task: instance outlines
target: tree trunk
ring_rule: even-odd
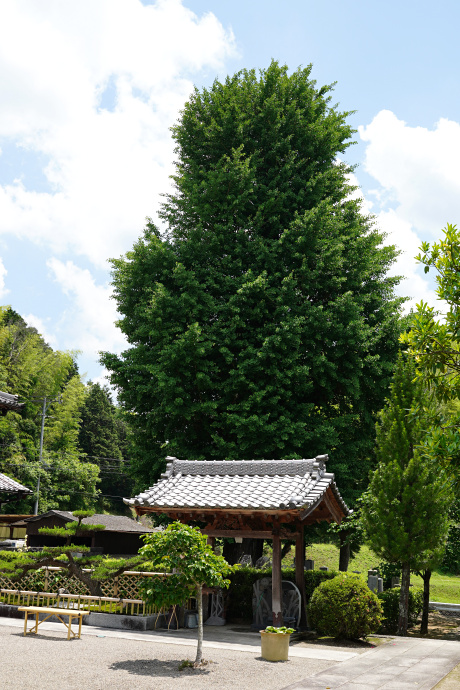
[[[99,597],[104,596],[101,586],[101,582],[96,580],[90,580],[89,588],[90,590],[90,595],[95,596]]]
[[[84,572],[83,568],[71,561],[67,567],[68,574],[71,576],[74,576],[87,586],[90,592],[90,595],[99,597],[104,595],[103,594],[100,580],[94,580],[89,573]]]
[[[251,556],[253,564],[263,555],[263,539],[249,539],[243,538],[242,543],[234,543],[224,542],[223,556],[230,565],[237,564],[243,555],[248,554]]]
[[[288,541],[287,541],[282,544],[281,553],[281,560],[283,560],[286,555],[291,551],[292,543]]]
[[[409,592],[410,578],[410,562],[406,562],[402,564],[402,572],[399,603],[399,615],[397,636],[407,636],[408,620]]]
[[[350,544],[346,540],[348,536],[346,532],[340,532],[340,541],[339,564],[339,571],[343,572],[347,572],[349,564],[350,558]]]
[[[198,610],[198,634],[197,651],[195,660],[194,665],[196,667],[200,665],[202,661],[202,655],[203,633],[203,615],[202,592],[202,585],[197,585],[196,590],[196,594]]]
[[[423,607],[421,623],[420,633],[424,635],[428,634],[428,623],[429,607],[430,585],[430,580],[432,571],[428,569],[422,572],[422,577],[424,585],[423,596]]]

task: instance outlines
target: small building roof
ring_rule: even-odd
[[[29,494],[33,492],[30,489],[22,485],[16,481],[5,475],[0,472],[0,493],[17,494]]]
[[[0,391],[0,413],[5,415],[8,410],[19,412],[23,409],[25,403],[18,403],[18,395],[15,395]]]
[[[310,513],[319,505],[328,493],[342,517],[349,512],[335,484],[334,475],[326,471],[327,454],[312,459],[290,460],[258,460],[188,461],[170,457],[165,472],[157,483],[146,491],[124,502],[140,512],[170,512],[175,509],[184,510],[238,510],[265,511],[290,511]]]
[[[146,527],[140,524],[130,517],[104,514],[95,514],[82,520],[82,524],[92,525],[101,524],[105,526],[105,532],[144,533],[148,533],[154,531],[152,528]],[[77,518],[69,511],[51,510],[46,513],[24,519],[25,523],[37,521],[55,515],[63,518],[66,522],[77,521]]]

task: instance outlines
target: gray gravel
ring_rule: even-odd
[[[194,647],[108,637],[84,636],[80,639],[69,641],[61,634],[45,630],[37,635],[23,636],[21,628],[1,626],[0,631],[1,667],[0,676],[0,687],[4,690],[119,690],[134,687],[138,690],[148,689],[169,690],[192,690],[196,688],[218,688],[222,690],[277,690],[331,666],[335,662],[298,658],[293,658],[286,662],[271,663],[252,653],[221,649],[205,650],[204,656],[211,663],[202,670],[178,670],[178,665],[182,659],[194,659],[195,651]]]

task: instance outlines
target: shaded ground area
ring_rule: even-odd
[[[460,641],[460,614],[456,612],[434,611],[430,611],[428,627],[428,636],[421,636],[431,639],[442,639],[447,640]],[[416,626],[408,631],[408,635],[412,637],[421,637],[420,632],[420,620]]]
[[[290,647],[331,647],[343,649],[349,649],[349,650],[359,654],[366,652],[387,642],[391,639],[391,636],[371,636],[364,640],[348,640],[342,639],[338,640],[331,637],[322,637],[315,639],[311,639],[306,636],[304,639],[300,638],[294,638],[291,642]]]
[[[22,629],[2,626],[0,630],[0,647],[2,651],[2,686],[22,690],[80,690],[85,687],[91,690],[125,690],[130,687],[142,690],[157,688],[164,690],[188,690],[207,688],[226,690],[276,690],[331,666],[335,662],[301,658],[292,658],[287,662],[271,663],[262,659],[259,654],[222,649],[205,650],[204,657],[211,662],[202,670],[196,671],[189,669],[178,671],[180,660],[194,659],[195,649],[189,646],[162,644],[155,641],[142,641],[84,634],[80,640],[67,641],[64,633],[46,630],[37,635],[23,636]]]

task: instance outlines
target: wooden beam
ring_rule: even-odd
[[[299,517],[301,521],[303,521],[308,517],[316,510],[318,506],[315,503],[315,505],[308,508],[300,512]]]
[[[304,573],[305,557],[304,530],[303,524],[298,524],[298,535],[295,544],[295,575],[296,583],[301,595],[301,608],[300,627],[308,627],[306,612],[306,600],[305,577]]]
[[[273,535],[272,530],[253,530],[249,528],[244,530],[234,529],[223,530],[219,529],[214,529],[212,525],[206,527],[201,530],[204,535],[216,537],[226,537],[233,538],[237,537],[261,539],[266,539],[271,540]],[[292,541],[295,541],[298,535],[298,532],[291,532],[287,530],[279,529],[279,534],[280,538]]]
[[[226,530],[214,529],[206,527],[202,531],[202,533],[208,536],[217,537],[228,537],[233,538],[237,537],[261,539],[272,539],[272,532],[267,530],[267,531],[240,530]]]
[[[279,534],[279,528],[275,528],[272,535],[273,543],[272,579],[272,604],[273,626],[279,627],[283,625],[282,600],[282,585],[281,562],[281,540]]]
[[[324,495],[323,500],[324,505],[327,509],[334,520],[336,522],[340,522],[340,517],[341,516],[337,515],[337,511],[330,498],[327,491]]]

